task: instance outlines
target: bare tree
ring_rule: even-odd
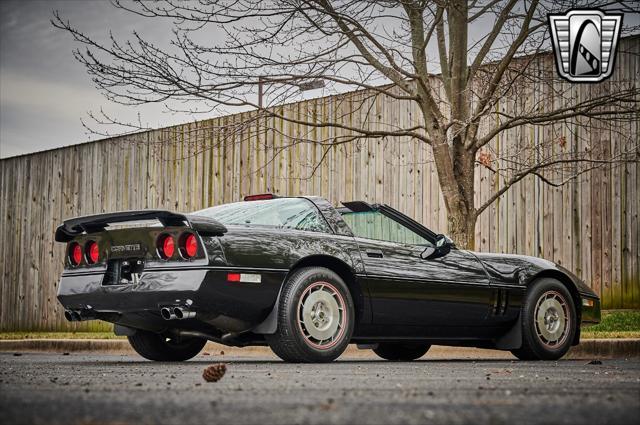
[[[200,0],[192,2],[178,0],[121,2],[114,0],[114,6],[149,19],[169,19],[174,25],[173,45],[162,49],[134,32],[132,40],[122,42],[113,35],[107,43],[96,42],[56,13],[52,24],[71,33],[84,47],[75,51],[75,58],[85,65],[96,86],[112,101],[133,105],[156,102],[194,105],[192,111],[211,113],[249,107],[258,109],[258,116],[283,119],[313,127],[340,128],[342,136],[326,140],[302,140],[328,146],[352,142],[359,139],[409,137],[427,144],[432,151],[448,215],[448,230],[454,240],[463,247],[474,247],[474,228],[478,215],[521,179],[532,174],[549,184],[560,185],[593,168],[639,159],[638,141],[629,149],[619,153],[563,151],[540,145],[527,146],[499,157],[492,153],[490,142],[505,131],[524,126],[540,126],[560,124],[605,127],[610,120],[637,120],[639,105],[639,74],[622,81],[603,83],[586,98],[579,96],[574,84],[557,84],[556,74],[541,70],[536,61],[539,53],[550,48],[546,14],[577,6],[572,1],[496,0],[307,1],[290,0],[265,2]],[[291,117],[272,105],[284,103],[295,94],[295,83],[322,80],[332,91],[362,89],[366,98],[384,97],[415,104],[422,115],[417,122],[407,126],[377,122],[370,115],[356,127],[343,120],[317,120],[312,117]],[[501,184],[482,205],[474,205],[474,176],[479,164],[499,176]],[[544,95],[554,97],[553,108],[542,107],[543,102],[519,103],[520,89],[533,86],[546,87]],[[633,2],[591,1],[588,6],[633,13]],[[270,82],[270,102],[258,105],[256,88]],[[496,105],[508,98],[513,105],[508,111],[496,110]],[[567,137],[559,135],[549,141],[563,145]],[[213,41],[207,34],[224,32],[224,37]],[[101,121],[119,122],[104,116]],[[627,25],[624,32],[637,30]]]

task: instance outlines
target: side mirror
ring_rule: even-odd
[[[452,242],[449,238],[442,234],[436,235],[435,247],[431,246],[426,247],[424,251],[420,255],[422,259],[438,258],[446,255],[450,252],[451,248]]]

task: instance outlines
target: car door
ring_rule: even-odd
[[[423,259],[420,254],[429,246],[434,247],[434,233],[427,233],[405,221],[405,216],[394,217],[394,210],[381,210],[373,207],[370,211],[362,210],[354,212],[343,213],[343,219],[350,225],[360,249],[365,268],[367,289],[371,300],[374,324],[385,325],[432,326],[436,327],[459,326],[478,326],[483,324],[487,318],[491,301],[491,292],[488,278],[481,263],[470,253],[455,248],[442,257]]]

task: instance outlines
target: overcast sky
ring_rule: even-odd
[[[172,36],[170,22],[138,17],[114,7],[108,1],[64,0],[0,0],[0,158],[84,142],[102,137],[90,133],[82,127],[81,119],[89,121],[87,113],[91,111],[98,112],[102,108],[110,115],[124,122],[135,122],[140,113],[144,126],[156,128],[206,118],[167,113],[159,106],[126,107],[109,103],[94,87],[84,67],[73,58],[72,50],[78,46],[69,34],[53,27],[50,22],[54,9],[93,39],[104,40],[111,30],[119,39],[127,39],[134,30],[158,46],[166,46]],[[470,28],[470,41],[479,37],[478,31],[491,27],[489,23],[481,22]],[[304,93],[304,99],[323,95],[323,89]],[[625,15],[625,21],[630,19],[637,23],[639,15],[632,16]],[[206,37],[216,37],[215,29]]]
[[[201,115],[195,116],[171,113],[156,105],[125,107],[108,102],[94,87],[84,67],[74,59],[72,51],[79,46],[68,33],[53,27],[50,21],[55,10],[86,34],[98,40],[105,40],[110,32],[122,39],[128,38],[134,30],[157,45],[166,46],[172,36],[170,22],[153,19],[144,19],[113,7],[109,1],[67,0],[0,0],[0,157],[6,157],[94,140],[102,137],[89,132],[82,126],[81,119],[91,123],[88,111],[100,112],[101,107],[111,116],[125,122],[136,122],[139,113],[145,126],[155,128],[206,118]],[[305,98],[323,95],[321,90],[313,90]]]
[[[0,156],[5,157],[87,141],[89,138],[79,119],[86,118],[88,110],[98,110],[102,107],[119,117],[134,118],[137,111],[109,104],[93,86],[83,66],[73,59],[72,50],[76,45],[69,34],[55,28],[49,23],[53,10],[58,10],[72,22],[92,36],[100,38],[107,36],[110,29],[117,34],[130,33],[134,29],[159,41],[166,41],[170,33],[168,29],[148,20],[141,20],[111,6],[109,2],[72,0],[56,1],[12,1],[0,0]],[[142,109],[150,124],[157,127],[184,121],[190,118],[172,116],[148,107]]]

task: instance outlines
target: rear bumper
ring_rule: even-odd
[[[160,328],[210,326],[223,331],[241,331],[250,329],[263,321],[271,311],[287,271],[271,269],[254,270],[227,268],[184,268],[145,270],[137,283],[122,285],[103,285],[104,272],[88,273],[65,273],[61,278],[58,291],[58,299],[66,310],[89,312],[88,316],[135,328],[156,330]],[[162,320],[160,308],[189,305],[190,310],[196,312],[196,318],[174,321]],[[228,272],[260,274],[260,283],[227,282]]]

